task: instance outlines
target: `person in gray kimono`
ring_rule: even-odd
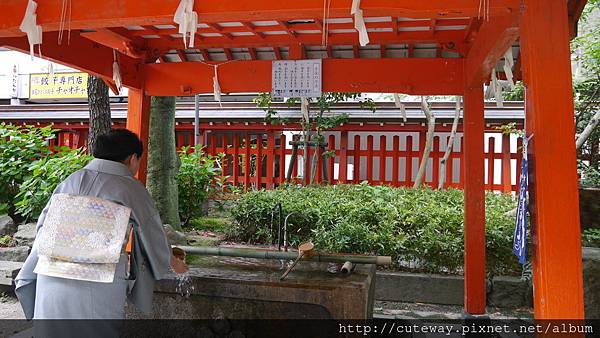
[[[94,158],[87,166],[71,175],[55,189],[54,194],[65,194],[95,197],[116,203],[131,209],[130,221],[133,226],[133,234],[132,249],[129,255],[123,250],[116,268],[116,273],[112,283],[103,283],[73,279],[54,277],[35,273],[34,269],[38,263],[38,240],[34,242],[31,252],[16,279],[16,292],[27,319],[123,319],[126,298],[145,314],[151,312],[154,282],[162,278],[172,269],[179,274],[188,270],[184,263],[173,257],[157,210],[151,197],[143,184],[135,178],[134,174],[138,171],[143,150],[143,144],[135,134],[125,129],[120,129],[98,136],[93,154]],[[43,227],[50,203],[41,214],[37,223],[38,235]]]

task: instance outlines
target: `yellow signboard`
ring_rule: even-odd
[[[75,72],[73,73],[55,73],[52,78],[49,73],[41,74],[30,74],[30,92],[29,99],[62,99],[83,98],[87,98],[87,91],[88,73]]]

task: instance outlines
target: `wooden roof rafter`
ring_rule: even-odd
[[[71,18],[71,26],[72,30],[91,29],[120,26],[172,25],[173,14],[178,6],[179,0],[165,0],[144,6],[134,1],[110,0],[97,1],[91,0],[81,0],[73,3]],[[306,0],[299,2],[272,0],[240,0],[229,2],[225,5],[220,0],[210,0],[195,3],[194,8],[203,22],[215,23],[222,22],[239,22],[261,20],[286,21],[295,18],[322,18],[323,0]],[[384,16],[431,19],[440,18],[475,17],[478,11],[479,1],[417,0],[405,0],[400,3],[394,0],[372,0],[361,5],[365,17]],[[20,23],[27,4],[27,0],[4,0],[4,17],[0,24],[0,37],[21,36],[19,29]],[[38,22],[45,32],[58,30],[61,20],[60,9],[62,0],[47,0],[39,2],[37,12]],[[505,15],[518,11],[520,5],[520,0],[496,0],[491,3],[490,16]],[[350,3],[345,1],[331,3],[329,18],[348,17]]]

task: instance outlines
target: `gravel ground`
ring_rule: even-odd
[[[423,319],[460,319],[463,315],[463,309],[461,306],[441,305],[417,303],[385,302],[383,301],[376,301],[374,305],[374,316],[402,318]],[[13,296],[2,295],[0,298],[0,319],[24,319],[24,315],[21,307],[17,299]],[[522,319],[529,319],[533,317],[532,309],[501,309],[488,307],[487,311],[490,319],[511,319],[515,318]]]
[[[8,296],[5,294],[0,296],[0,319],[24,319],[24,315],[21,306],[15,296]]]
[[[374,308],[374,316],[379,316],[385,318],[412,319],[460,319],[464,317],[464,310],[462,306],[442,305],[433,304],[375,301]],[[487,315],[491,319],[529,319],[533,318],[533,310],[530,308],[514,309],[502,309],[491,307],[487,307]]]

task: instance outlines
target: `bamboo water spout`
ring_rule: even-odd
[[[285,252],[273,250],[268,250],[248,248],[203,247],[201,246],[196,247],[184,246],[177,246],[187,253],[193,255],[223,256],[240,257],[262,259],[276,259],[295,260],[298,256],[298,252]],[[351,262],[355,264],[366,264],[387,265],[391,264],[391,256],[372,256],[362,255],[340,254],[322,254],[315,252],[309,256],[305,256],[300,260],[307,261],[339,263]]]

